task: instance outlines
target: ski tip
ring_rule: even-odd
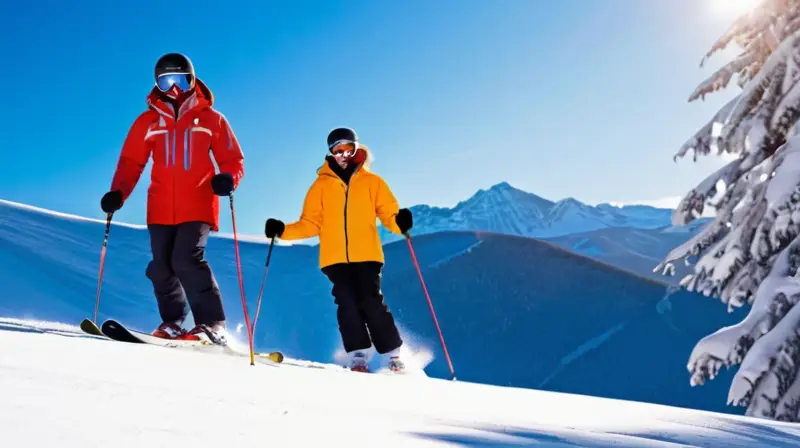
[[[259,353],[255,355],[261,358],[266,358],[273,362],[278,363],[282,363],[284,360],[284,355],[280,352],[272,352],[268,353]]]
[[[99,336],[103,336],[101,329],[97,327],[97,325],[92,321],[87,318],[82,320],[80,324],[80,329],[86,333],[93,335]]]
[[[126,327],[113,319],[109,319],[102,322],[101,329],[113,329],[111,330],[118,329]]]

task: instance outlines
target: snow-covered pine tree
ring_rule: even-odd
[[[691,101],[726,87],[735,74],[742,91],[727,104],[677,152],[675,159],[694,151],[694,158],[714,152],[738,157],[700,183],[683,198],[673,215],[673,224],[682,225],[700,216],[706,206],[713,207],[716,217],[696,237],[674,249],[656,269],[669,274],[676,260],[698,257],[692,273],[681,280],[683,287],[721,300],[730,310],[749,304],[749,314],[739,324],[723,328],[699,341],[692,352],[687,366],[693,387],[714,378],[722,366],[740,365],[729,389],[728,404],[746,407],[748,415],[787,421],[800,421],[800,273],[800,136],[798,132],[800,117],[800,0],[764,0],[758,8],[739,18],[715,44],[705,58],[735,42],[745,51],[700,85],[690,97]]]

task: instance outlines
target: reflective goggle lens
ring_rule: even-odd
[[[187,74],[166,74],[158,77],[156,83],[159,90],[165,92],[171,89],[173,85],[177,85],[180,90],[185,92],[191,89],[191,75]]]
[[[330,151],[334,156],[339,157],[343,157],[347,158],[352,156],[356,152],[357,148],[357,143],[351,140],[340,140],[335,142],[329,147]]]

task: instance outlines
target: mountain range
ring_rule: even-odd
[[[469,231],[484,231],[502,234],[540,238],[547,238],[613,227],[626,227],[652,229],[669,226],[672,210],[642,205],[635,205],[619,207],[608,204],[590,206],[571,197],[555,202],[513,187],[506,181],[485,190],[481,189],[467,200],[460,202],[452,208],[434,207],[427,205],[417,205],[410,207],[414,217],[414,234],[427,234],[442,231],[464,230]],[[384,241],[392,241],[400,238],[383,231]]]
[[[607,203],[592,206],[572,198],[552,201],[514,187],[505,181],[482,190],[451,208],[417,205],[410,207],[414,217],[413,235],[421,235],[450,231],[489,232],[499,234],[529,237],[545,240],[570,251],[590,257],[643,276],[674,284],[688,268],[677,269],[675,277],[665,277],[652,271],[670,250],[694,236],[710,219],[702,219],[682,227],[672,227],[671,222],[672,210],[644,205],[615,206]],[[381,237],[386,244],[402,238],[381,227]]]

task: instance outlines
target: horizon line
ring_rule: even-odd
[[[53,210],[32,205],[8,200],[0,198],[0,204],[19,209],[47,215],[64,219],[76,221],[96,223],[106,225],[106,219],[95,218]],[[269,245],[270,242],[266,235],[246,234],[237,233],[237,238],[239,241],[259,244]],[[306,245],[313,246],[312,242],[317,238],[307,240],[289,241],[278,239],[275,240],[275,245],[287,246],[298,245]],[[112,221],[111,225],[129,228],[137,230],[147,230],[147,224],[135,224],[122,221]],[[209,236],[218,238],[233,239],[233,234],[228,232],[211,232]]]

